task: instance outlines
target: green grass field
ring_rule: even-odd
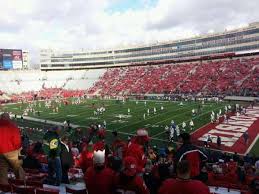
[[[155,143],[160,143],[167,140],[167,136],[164,132],[165,125],[170,125],[172,119],[179,125],[184,121],[187,123],[187,131],[191,132],[189,126],[189,121],[193,119],[195,126],[194,130],[204,125],[210,121],[210,115],[211,111],[218,112],[220,108],[223,111],[226,102],[217,103],[213,102],[207,102],[203,105],[201,113],[193,118],[192,117],[191,109],[198,109],[200,102],[183,102],[183,106],[179,106],[180,102],[156,101],[146,101],[146,106],[144,101],[139,101],[137,105],[135,101],[131,100],[124,103],[113,100],[100,100],[99,99],[84,100],[78,105],[74,105],[70,104],[66,106],[62,105],[59,109],[59,113],[53,113],[52,109],[45,108],[45,102],[38,101],[34,109],[41,112],[39,116],[30,112],[28,116],[49,121],[54,121],[63,123],[66,120],[70,120],[72,124],[79,125],[83,130],[92,123],[102,123],[105,119],[108,131],[117,130],[123,138],[127,138],[127,136],[135,134],[137,129],[142,128],[149,128],[149,134]],[[19,115],[21,115],[28,106],[28,104],[14,104],[10,105],[5,105],[2,111],[7,111]],[[42,128],[46,128],[44,122],[37,122],[28,120],[23,123],[18,118],[17,122],[22,126]],[[98,107],[104,106],[107,110],[102,115],[96,116],[94,114],[94,110]],[[39,137],[43,134],[32,134],[33,139],[41,138]],[[155,115],[153,112],[154,106],[157,111]],[[150,109],[150,115],[147,114],[147,109]],[[165,110],[160,110],[162,105]],[[146,116],[145,120],[143,117],[144,113]],[[91,105],[95,103],[95,108]],[[128,109],[130,109],[130,114],[128,114]],[[42,107],[38,107],[40,103]],[[55,105],[55,102],[51,103]]]

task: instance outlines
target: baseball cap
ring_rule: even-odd
[[[123,173],[128,176],[132,176],[136,175],[137,171],[137,162],[135,158],[130,156],[128,156],[124,158],[123,165]]]

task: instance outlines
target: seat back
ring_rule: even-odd
[[[86,189],[82,189],[78,190],[70,188],[66,186],[65,190],[66,188],[66,193],[77,194],[86,194],[87,192],[87,190]]]
[[[43,188],[37,188],[36,190],[36,194],[59,194],[59,190],[55,189]]]
[[[35,194],[35,187],[31,186],[18,185],[12,184],[12,188],[14,193],[25,194]]]
[[[0,191],[5,192],[12,192],[12,188],[10,184],[0,184]]]

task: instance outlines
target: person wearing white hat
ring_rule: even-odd
[[[87,190],[88,189],[88,194],[99,194],[97,193],[104,194],[108,194],[112,193],[114,185],[115,174],[113,170],[107,167],[105,167],[105,150],[98,150],[93,152],[93,166],[88,168],[86,171],[84,178]]]

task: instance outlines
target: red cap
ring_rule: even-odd
[[[123,167],[124,167],[123,172],[124,174],[128,176],[132,176],[136,175],[137,171],[137,162],[135,158],[130,156],[128,156],[124,158]]]

